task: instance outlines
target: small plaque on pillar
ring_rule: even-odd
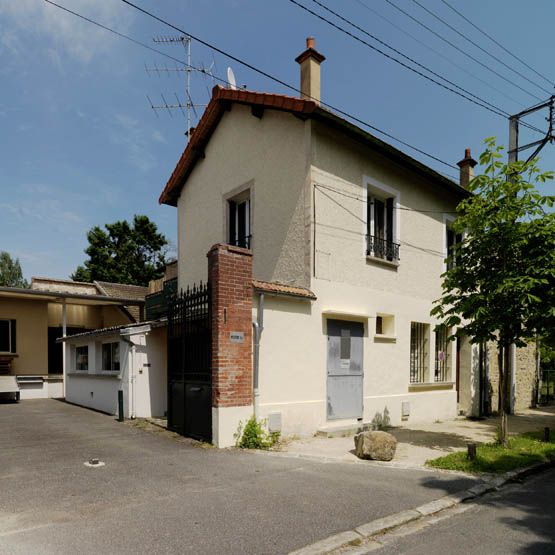
[[[244,332],[235,331],[231,331],[233,332],[230,332],[230,341],[233,343],[244,343]]]

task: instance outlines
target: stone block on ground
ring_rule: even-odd
[[[370,460],[385,461],[391,461],[394,457],[397,445],[397,441],[395,437],[387,432],[379,431],[366,431],[358,434],[354,437],[355,453],[358,458]]]

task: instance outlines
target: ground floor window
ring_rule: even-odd
[[[411,325],[410,352],[410,383],[424,383],[426,380],[426,370],[428,366],[429,355],[428,352],[428,345],[429,325],[424,323],[412,322]]]
[[[78,346],[75,351],[76,357],[76,370],[87,371],[88,369],[88,346]]]
[[[436,328],[435,333],[435,358],[434,381],[437,382],[445,382],[449,380],[450,368],[450,360],[448,348],[449,344],[448,337],[448,327],[441,325]]]
[[[120,371],[120,347],[119,342],[114,342],[112,343],[104,343],[102,346],[102,369],[108,371]]]
[[[0,319],[0,353],[7,353],[16,354],[16,320]]]

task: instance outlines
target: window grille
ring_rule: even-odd
[[[410,362],[410,383],[425,383],[426,369],[428,358],[427,345],[428,341],[427,337],[428,325],[426,324],[413,322],[411,323]]]
[[[449,373],[448,334],[448,330],[446,326],[438,326],[435,332],[435,363],[434,382],[444,382],[448,381]]]

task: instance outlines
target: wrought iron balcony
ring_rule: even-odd
[[[367,235],[367,256],[371,256],[394,262],[399,262],[399,253],[400,245],[382,238],[371,235]]]

